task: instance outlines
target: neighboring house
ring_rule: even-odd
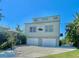
[[[5,31],[6,31],[10,30],[10,28],[2,26],[0,26],[0,32]]]
[[[17,34],[17,31],[13,30],[8,27],[0,26],[0,32],[7,32],[11,34]]]
[[[25,33],[27,37],[27,45],[31,45],[42,46],[49,46],[47,47],[51,46],[49,47],[58,46],[59,46],[59,42],[60,30],[60,17],[58,16],[47,16],[49,17],[45,17],[33,18],[33,22],[31,23],[25,23]]]

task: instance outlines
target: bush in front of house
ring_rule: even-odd
[[[12,33],[4,32],[0,32],[0,49],[3,50],[10,48],[12,48],[16,45],[22,45],[26,44],[26,36],[25,35],[21,33],[17,33],[17,35],[13,35]]]
[[[18,33],[16,37],[16,45],[22,45],[26,44],[26,36],[24,34],[20,33]]]
[[[62,44],[62,41],[60,39],[59,41],[59,46],[63,45]]]
[[[11,48],[11,43],[10,42],[8,43],[7,41],[5,42],[4,43],[0,45],[0,49],[3,50],[7,50],[5,49]]]
[[[65,45],[66,43],[66,39],[63,39],[59,40],[59,46]]]
[[[17,25],[16,29],[17,33],[16,38],[16,45],[25,45],[26,43],[26,34],[25,36],[22,29],[21,31],[20,25]]]
[[[7,41],[7,39],[9,36],[10,35],[6,32],[0,32],[0,45]]]
[[[9,48],[10,45],[9,45],[7,41],[9,37],[9,34],[6,32],[0,32],[0,49],[5,49]]]
[[[0,32],[0,49],[3,50],[10,48],[12,48],[12,45],[15,45],[15,41],[16,43],[14,35],[12,35],[7,32]]]

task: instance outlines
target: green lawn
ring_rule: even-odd
[[[79,58],[79,49],[72,51],[59,54],[50,55],[43,57],[46,58]]]

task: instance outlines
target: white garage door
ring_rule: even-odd
[[[42,39],[42,45],[45,46],[51,47],[49,46],[53,47],[51,46],[56,46],[56,39]]]
[[[38,39],[36,38],[28,38],[27,41],[27,45],[38,45]]]

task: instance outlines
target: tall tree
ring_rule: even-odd
[[[73,42],[73,45],[76,46],[77,46],[78,37],[77,34],[77,26],[79,26],[79,13],[75,13],[77,14],[74,16],[74,21],[66,25],[66,37],[65,37],[68,43],[71,42]]]
[[[17,25],[16,30],[16,31],[21,32],[23,31],[20,29],[20,25]]]
[[[20,28],[20,25],[17,25],[16,30],[18,32],[16,37],[17,39],[17,44],[16,42],[17,45],[26,44],[26,37],[23,32]]]

